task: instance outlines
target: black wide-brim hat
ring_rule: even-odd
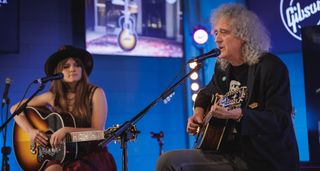
[[[93,60],[92,56],[88,51],[78,48],[68,45],[61,47],[57,52],[56,52],[50,56],[47,60],[45,64],[45,72],[47,75],[51,75],[54,74],[54,71],[58,64],[60,62],[65,59],[72,57],[73,58],[77,58],[81,60],[83,64],[87,75],[89,76],[92,70],[93,66]]]

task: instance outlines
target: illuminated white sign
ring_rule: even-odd
[[[290,34],[295,38],[299,40],[301,40],[301,34],[300,30],[302,26],[311,25],[318,25],[320,24],[320,20],[319,16],[320,12],[320,0],[306,2],[306,1],[302,0],[295,2],[294,1],[296,0],[281,0],[280,5],[280,12],[282,21],[285,27]]]
[[[166,0],[169,4],[173,4],[176,3],[176,0]]]
[[[5,5],[8,3],[7,0],[0,0],[0,6]]]

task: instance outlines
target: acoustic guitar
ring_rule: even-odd
[[[213,114],[209,112],[213,104],[217,104],[230,110],[241,107],[241,102],[245,99],[246,89],[247,88],[240,88],[233,91],[230,91],[226,93],[226,94],[222,96],[218,94],[214,95],[213,96],[211,101],[212,103],[207,109],[205,113],[203,125],[197,129],[196,138],[194,145],[194,148],[200,149],[206,151],[215,151],[219,150],[219,149],[224,137],[227,133],[229,131],[228,126],[229,120],[227,119],[222,119],[216,118],[211,115]]]
[[[30,141],[29,134],[26,132],[15,123],[14,125],[13,138],[13,145],[15,154],[18,162],[23,170],[31,171],[32,170],[41,170],[49,160],[55,160],[61,163],[68,160],[72,160],[77,158],[78,150],[78,146],[77,142],[92,141],[96,141],[105,139],[112,135],[112,133],[118,128],[114,127],[108,128],[107,130],[72,132],[66,135],[66,137],[59,149],[54,149],[49,146],[45,147],[40,146]],[[49,136],[59,129],[63,127],[77,127],[74,117],[69,113],[61,113],[61,114],[48,111],[43,109],[31,107],[27,107],[25,113],[26,117],[33,127],[37,129],[46,133]],[[130,132],[137,132],[135,126],[132,126]],[[130,138],[134,140],[137,137],[134,136]],[[116,141],[120,139],[120,137],[116,137]]]

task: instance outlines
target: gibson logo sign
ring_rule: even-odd
[[[282,21],[285,27],[290,34],[294,37],[299,40],[301,40],[301,34],[300,30],[303,26],[312,25],[320,25],[320,0],[307,1],[303,0],[298,1],[296,0],[281,0],[280,5],[280,12]]]

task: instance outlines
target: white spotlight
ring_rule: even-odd
[[[191,62],[190,64],[189,62],[189,66],[192,70],[193,69],[197,66],[197,63],[195,62]]]
[[[195,102],[197,95],[196,93],[192,95],[192,101]]]
[[[191,79],[194,80],[198,79],[198,77],[199,77],[197,72],[193,72],[190,76]]]
[[[195,91],[199,90],[199,84],[197,83],[193,83],[191,84],[191,88],[194,92]]]

